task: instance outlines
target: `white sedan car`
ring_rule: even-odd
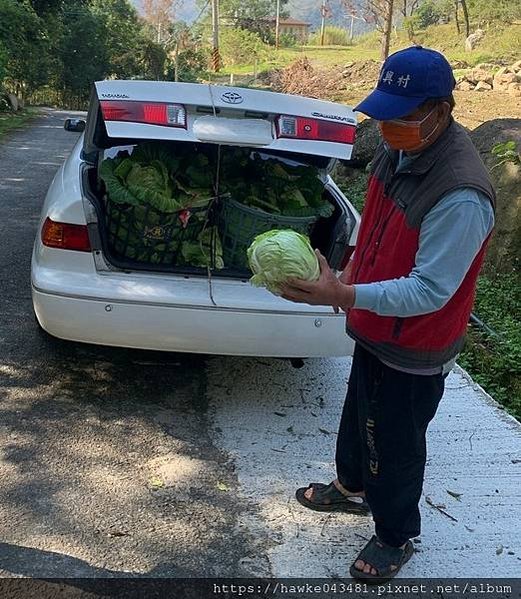
[[[347,106],[301,97],[250,89],[166,82],[134,81],[103,81],[95,84],[86,122],[66,121],[67,130],[86,130],[56,175],[46,196],[32,258],[31,279],[34,310],[40,326],[52,336],[79,342],[142,349],[216,354],[297,358],[349,355],[354,347],[345,332],[345,315],[333,313],[332,308],[293,304],[249,283],[250,272],[243,269],[212,270],[149,264],[120,259],[109,243],[105,221],[106,197],[100,184],[98,169],[101,161],[125,149],[129,152],[150,140],[185,143],[242,147],[286,163],[318,166],[324,197],[335,208],[330,217],[320,219],[311,234],[312,244],[320,249],[337,273],[343,269],[353,250],[359,223],[359,215],[328,174],[335,159],[350,159],[357,118]]]

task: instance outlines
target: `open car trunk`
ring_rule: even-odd
[[[207,275],[209,266],[213,276],[244,278],[250,277],[245,250],[256,234],[271,229],[291,228],[308,235],[312,245],[324,254],[333,268],[340,268],[355,220],[347,202],[327,174],[335,158],[349,159],[354,137],[354,117],[349,108],[330,103],[268,92],[191,84],[110,81],[96,84],[84,139],[83,187],[91,236],[110,269],[134,270]],[[171,175],[167,184],[178,188],[169,195],[186,198],[179,212],[157,211],[161,198],[150,209],[124,202],[129,189],[137,196],[153,192],[155,182],[148,183],[146,168],[130,172],[130,161],[140,153],[148,154],[151,143],[156,144],[146,166],[153,163],[161,173],[177,171],[176,179]],[[128,220],[139,222],[145,232],[139,249]],[[129,188],[118,187],[119,198],[110,183],[120,184],[125,177]],[[251,182],[256,179],[256,168],[259,173],[260,184],[253,188]],[[207,191],[194,190],[199,185],[198,180]],[[112,169],[107,176],[107,164]]]
[[[355,220],[335,186],[324,171],[319,171],[322,201],[331,207],[328,214],[316,218],[315,222],[308,225],[310,218],[288,218],[280,223],[276,214],[267,216],[270,226],[264,229],[283,228],[295,228],[294,223],[303,220],[307,230],[302,229],[302,225],[295,229],[308,234],[312,246],[319,249],[333,268],[340,268]],[[105,259],[112,267],[124,270],[136,270],[190,274],[207,274],[207,267],[203,264],[192,265],[182,260],[163,261],[141,260],[118,250],[110,230],[110,220],[107,215],[108,199],[106,187],[95,166],[89,166],[83,169],[83,187],[86,199],[94,209],[97,223],[96,237]],[[227,203],[234,202],[233,194],[225,193],[213,197],[207,225],[218,237],[210,247],[204,246],[214,276],[223,276],[245,278],[251,275],[246,263],[245,243],[241,246],[233,247],[234,239],[231,234],[227,222]],[[254,234],[248,236],[248,230],[243,230],[241,239],[253,240]],[[306,166],[315,173],[317,169],[311,165]],[[215,252],[215,244],[220,244],[220,251]],[[182,225],[180,231],[190,231],[189,227],[183,230]],[[224,263],[216,263],[221,257]],[[181,251],[182,243],[177,250]]]

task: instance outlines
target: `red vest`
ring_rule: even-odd
[[[459,187],[472,187],[486,194],[494,204],[495,198],[485,167],[463,128],[453,122],[443,135],[415,161],[409,171],[395,174],[396,154],[381,146],[374,159],[356,249],[352,273],[352,283],[367,283],[407,277],[415,266],[415,256],[418,250],[421,222],[426,213],[448,192]],[[418,316],[404,317],[381,316],[367,310],[351,309],[348,316],[347,331],[356,340],[377,356],[394,364],[411,368],[430,368],[440,366],[458,354],[462,350],[467,325],[474,301],[477,278],[484,258],[488,238],[478,253],[459,288],[446,305],[436,312]]]

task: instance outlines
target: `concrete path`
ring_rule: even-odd
[[[295,488],[316,481],[328,482],[335,477],[333,459],[337,427],[345,393],[350,359],[312,360],[301,370],[288,370],[287,365],[270,361],[222,358],[211,361],[207,388],[218,436],[216,441],[235,461],[241,498],[258,509],[248,511],[239,525],[252,536],[261,538],[268,532],[271,544],[265,556],[252,555],[245,558],[253,575],[271,575],[277,577],[348,577],[348,568],[356,554],[373,532],[372,519],[342,514],[320,514],[301,507],[293,498]],[[447,379],[445,394],[429,433],[429,458],[421,506],[423,529],[421,538],[416,540],[416,556],[401,571],[402,577],[513,577],[521,573],[521,425],[504,412],[462,369],[457,368]]]

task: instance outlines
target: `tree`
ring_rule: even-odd
[[[460,1],[463,11],[464,16],[465,24],[466,37],[468,37],[470,33],[470,29],[469,16],[466,0],[460,0]]]
[[[398,11],[402,14],[404,19],[412,16],[415,11],[419,6],[420,0],[399,0],[398,5]]]
[[[454,5],[455,10],[454,11],[455,21],[457,32],[460,35],[461,31],[459,19],[459,0],[455,0]]]
[[[4,76],[8,84],[17,95],[23,97],[44,83],[48,78],[50,65],[49,42],[45,35],[43,23],[30,4],[23,2],[13,2],[13,0],[0,0],[0,41],[3,46],[4,56],[3,60]]]
[[[107,67],[107,75],[123,79],[134,77],[142,68],[139,59],[139,52],[143,42],[144,36],[143,26],[134,7],[126,0],[92,0],[92,11],[102,22],[104,31],[103,38],[103,44],[106,49]]]
[[[167,56],[166,52],[162,45],[159,44],[150,39],[144,38],[138,55],[141,66],[141,70],[140,77],[144,79],[159,80],[164,80],[165,76]]]
[[[390,38],[392,30],[394,4],[394,0],[363,0],[356,2],[353,0],[341,0],[343,7],[353,14],[360,14],[369,23],[373,24],[378,31],[382,34],[381,41],[381,60],[384,61],[389,54],[390,42]]]
[[[470,29],[469,14],[467,5],[466,0],[454,0],[454,16],[457,32],[459,34],[461,33],[461,29],[459,17],[459,6],[461,5],[463,12],[465,23],[465,28],[466,38],[470,33]]]
[[[104,78],[109,69],[109,60],[106,43],[107,30],[101,17],[84,4],[69,4],[65,16],[70,15],[63,21],[63,33],[59,45],[58,54],[61,64],[61,68],[58,74],[58,84],[60,88],[66,95],[87,96],[90,87],[94,81]]]
[[[434,25],[438,23],[442,14],[439,5],[433,0],[425,0],[418,8],[414,16],[414,21],[418,26],[419,28],[423,29],[431,25]]]
[[[46,16],[50,14],[54,14],[58,13],[61,9],[62,5],[62,0],[29,0],[29,3],[32,7],[35,13],[39,16]]]
[[[2,41],[0,39],[0,94],[2,90],[2,84],[7,72],[8,53]],[[0,111],[1,109],[1,99],[0,101]]]
[[[182,3],[182,0],[142,0],[144,15],[145,19],[153,30],[155,34],[155,42],[162,43],[168,36],[167,32],[170,26],[175,20],[177,11]]]
[[[269,42],[273,41],[274,35],[274,22],[276,11],[276,0],[220,0],[220,14],[224,21],[228,21],[233,26],[241,29],[245,29],[259,34],[264,42]],[[287,17],[288,13],[283,9],[289,0],[281,0],[281,18]]]
[[[416,21],[415,17],[416,15],[413,16],[413,14],[418,7],[420,0],[398,0],[398,12],[402,14],[403,20],[403,25],[407,32],[409,40],[412,41],[414,38],[415,33],[414,33]]]
[[[261,37],[256,33],[245,29],[233,28],[227,28],[222,31],[220,45],[221,54],[226,65],[234,65],[238,64],[251,63],[262,54],[266,47],[263,43]]]

